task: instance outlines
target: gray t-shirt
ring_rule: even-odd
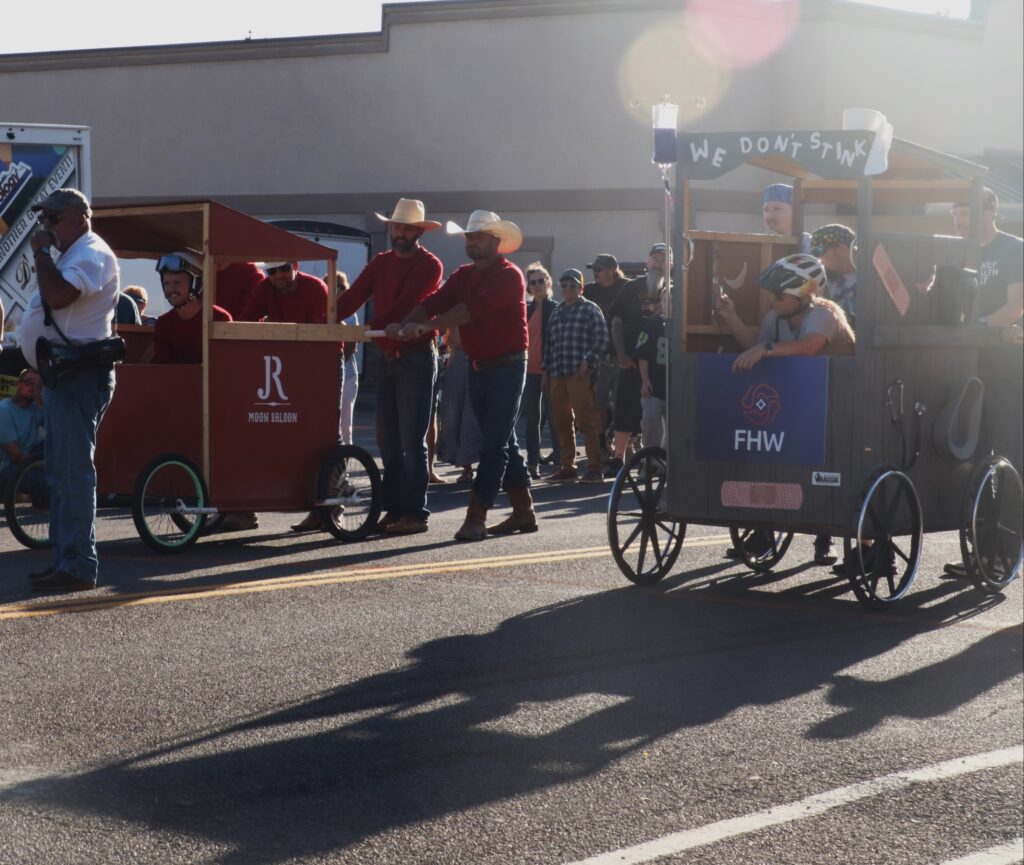
[[[826,338],[828,344],[820,354],[831,356],[853,354],[853,346],[845,329],[840,326],[831,310],[827,306],[815,305],[813,301],[802,317],[798,328],[795,332],[791,325],[792,319],[780,319],[773,309],[764,316],[757,341],[787,342],[802,339],[813,334],[820,334]]]

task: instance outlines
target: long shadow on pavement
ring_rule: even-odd
[[[1014,634],[1000,631],[957,657],[920,673],[921,679],[886,706],[903,682],[874,685],[843,680],[842,670],[884,654],[913,637],[978,611],[977,597],[941,586],[908,599],[897,618],[864,614],[851,599],[829,596],[826,584],[753,594],[737,579],[711,584],[717,565],[692,582],[675,577],[652,589],[621,588],[545,606],[508,618],[487,634],[446,636],[413,647],[404,666],[311,695],[306,701],[75,777],[15,791],[20,798],[136,823],[232,847],[219,861],[225,865],[260,865],[336,853],[375,835],[584,778],[665,736],[713,722],[744,706],[771,706],[829,685],[844,714],[807,735],[848,736],[892,712],[918,718],[948,711],[1021,672],[1021,654],[1005,651]],[[560,726],[532,725],[515,716],[540,703],[556,707]],[[943,699],[930,699],[925,691],[941,677]]]

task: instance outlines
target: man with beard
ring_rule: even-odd
[[[383,466],[383,530],[390,535],[411,535],[428,530],[427,490],[429,479],[427,433],[431,418],[434,387],[438,364],[433,331],[428,330],[409,341],[398,341],[393,333],[411,310],[439,290],[443,266],[438,258],[419,245],[424,232],[440,229],[440,223],[426,219],[422,201],[400,198],[390,218],[377,213],[377,218],[388,225],[392,250],[375,255],[352,285],[338,300],[338,322],[360,310],[372,296],[374,300],[371,329],[388,329],[388,336],[377,340],[380,351],[376,376],[376,435]],[[294,529],[301,531],[320,529],[319,515],[313,513]]]
[[[164,296],[172,308],[156,320],[154,332],[154,348],[153,363],[202,363],[202,265],[196,258],[185,252],[162,256],[158,261],[157,270],[160,275]],[[231,321],[232,317],[227,311],[215,305],[213,311],[213,321]]]
[[[431,330],[458,326],[464,350],[471,363],[469,374],[469,397],[481,431],[480,458],[464,523],[454,537],[459,540],[482,540],[489,534],[532,533],[538,529],[530,492],[530,476],[516,439],[515,427],[526,376],[528,336],[524,273],[504,256],[518,250],[523,238],[519,227],[490,211],[478,210],[471,214],[465,229],[450,221],[446,227],[449,234],[464,234],[466,253],[471,262],[455,271],[439,292],[411,310],[401,326],[390,325],[387,333],[401,339],[418,339]],[[493,505],[500,488],[507,492],[513,509],[511,516],[493,527],[486,526],[486,513]]]

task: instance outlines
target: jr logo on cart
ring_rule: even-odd
[[[289,400],[284,391],[280,377],[282,370],[282,362],[279,356],[264,355],[265,376],[264,384],[257,392],[258,399],[261,401],[256,404],[274,406],[289,405]],[[271,400],[272,393],[276,391],[277,400]]]

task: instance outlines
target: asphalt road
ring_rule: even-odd
[[[957,550],[955,535],[928,535],[921,574],[908,597],[884,614],[865,612],[829,569],[809,567],[810,539],[798,538],[775,574],[759,576],[722,557],[727,542],[721,529],[692,529],[674,572],[654,588],[634,588],[617,572],[603,532],[607,487],[553,486],[537,490],[540,533],[462,545],[451,540],[465,507],[465,489],[433,488],[431,530],[422,536],[339,545],[322,535],[295,536],[286,529],[294,515],[264,514],[254,532],[207,537],[179,556],[156,556],[139,543],[127,514],[108,511],[100,522],[101,587],[63,600],[30,598],[22,575],[46,563],[46,554],[23,551],[5,531],[0,542],[0,863],[130,863],[403,863],[714,863],[991,864],[1022,861],[1022,595],[1020,581],[993,599],[936,575]]]

